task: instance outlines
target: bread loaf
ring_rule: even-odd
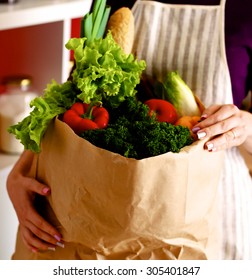
[[[125,7],[122,7],[113,13],[110,17],[107,25],[107,29],[111,31],[113,37],[117,44],[120,45],[126,54],[130,54],[132,50],[134,38],[134,17],[130,9]]]

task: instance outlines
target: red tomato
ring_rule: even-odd
[[[172,124],[176,122],[178,118],[178,116],[176,110],[173,105],[169,102],[165,100],[161,99],[149,99],[143,104],[146,104],[150,109],[149,113],[151,116],[155,115],[158,121],[161,122],[167,122]]]

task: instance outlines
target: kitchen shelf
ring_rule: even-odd
[[[91,4],[91,0],[20,0],[15,4],[0,4],[0,30],[4,30],[28,26],[42,24],[70,19],[80,17],[88,12]]]
[[[0,59],[1,63],[0,74],[0,78],[7,75],[17,74],[30,74],[34,79],[34,86],[38,91],[42,93],[48,83],[54,78],[57,82],[62,82],[67,79],[69,72],[69,62],[70,52],[65,48],[65,44],[69,39],[71,35],[71,23],[72,19],[81,17],[89,11],[92,0],[20,0],[15,4],[0,4]]]

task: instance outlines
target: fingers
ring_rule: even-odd
[[[54,242],[48,242],[40,238],[39,238],[31,231],[26,227],[20,225],[20,232],[22,239],[24,243],[31,251],[35,253],[41,251],[45,251],[49,250],[54,251],[58,248],[56,247],[60,247],[64,248],[64,244],[63,243],[59,241]],[[44,233],[45,235],[47,234],[45,233]]]
[[[22,227],[23,234],[23,238],[28,247],[33,249],[40,250],[46,250],[54,248],[57,246],[65,247],[64,246],[61,235],[50,223],[48,223],[45,219],[39,215],[33,207],[27,207],[27,213],[24,213],[22,217],[19,220]]]
[[[212,151],[213,152],[226,149],[231,147],[234,146],[238,146],[240,142],[238,134],[237,129],[233,129],[228,131],[227,132],[222,134],[219,136],[214,138],[207,142],[206,141],[205,147],[208,151]]]
[[[206,109],[202,114],[202,119],[205,121],[204,126],[209,126],[217,123],[227,119],[239,113],[239,111],[238,107],[232,104],[229,104],[225,105],[213,105]]]
[[[34,178],[26,176],[27,175],[17,172],[16,173],[14,169],[9,175],[7,179],[7,190],[12,193],[17,191],[17,188],[22,188],[30,192],[33,192],[44,196],[50,194],[50,188],[46,185],[41,183]]]
[[[246,137],[246,130],[244,122],[241,111],[234,105],[230,104],[226,105],[215,105],[211,106],[204,111],[201,118],[201,122],[196,125],[192,130],[192,131],[198,135],[198,139],[211,139],[205,143],[205,149],[212,151],[217,151],[229,148],[233,146],[237,146],[243,143]]]
[[[41,183],[35,179],[30,177],[25,177],[25,187],[28,191],[33,192],[39,194],[43,196],[49,195],[50,193],[50,188],[46,185]]]
[[[38,213],[34,206],[34,199],[37,194],[45,196],[50,194],[50,188],[31,177],[28,177],[25,172],[20,172],[23,167],[23,163],[20,161],[12,171],[9,175],[7,181],[7,187],[8,193],[16,212],[21,228],[22,228],[23,238],[28,247],[33,250],[46,250],[49,248],[54,248],[60,244],[64,244],[60,242],[62,238],[58,230],[55,228],[42,217]],[[25,164],[28,166],[30,164]]]
[[[20,224],[31,234],[26,235],[26,243],[27,243],[34,248],[41,250],[47,250],[47,247],[54,247],[57,245],[62,245],[62,237],[59,231],[42,217],[36,210],[33,205],[32,199],[27,199],[29,200],[25,203],[26,207],[21,210],[20,209],[17,211]]]
[[[28,217],[30,218],[27,224],[27,227],[32,231],[34,235],[47,242],[52,244],[56,244],[57,242],[61,241],[61,234],[49,223],[35,211],[34,212],[32,217]]]

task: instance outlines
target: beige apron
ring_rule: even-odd
[[[232,96],[230,78],[226,60],[224,40],[224,14],[225,0],[221,0],[220,5],[214,6],[186,5],[178,5],[166,4],[153,1],[142,1],[138,0],[132,10],[135,17],[135,38],[134,51],[139,59],[145,59],[147,63],[146,74],[162,79],[169,70],[177,70],[186,82],[206,106],[216,103],[224,104],[232,103]],[[225,160],[225,166],[220,187],[220,196],[221,200],[220,211],[222,234],[222,245],[220,252],[220,259],[252,259],[252,182],[246,165],[236,147],[226,151]]]

